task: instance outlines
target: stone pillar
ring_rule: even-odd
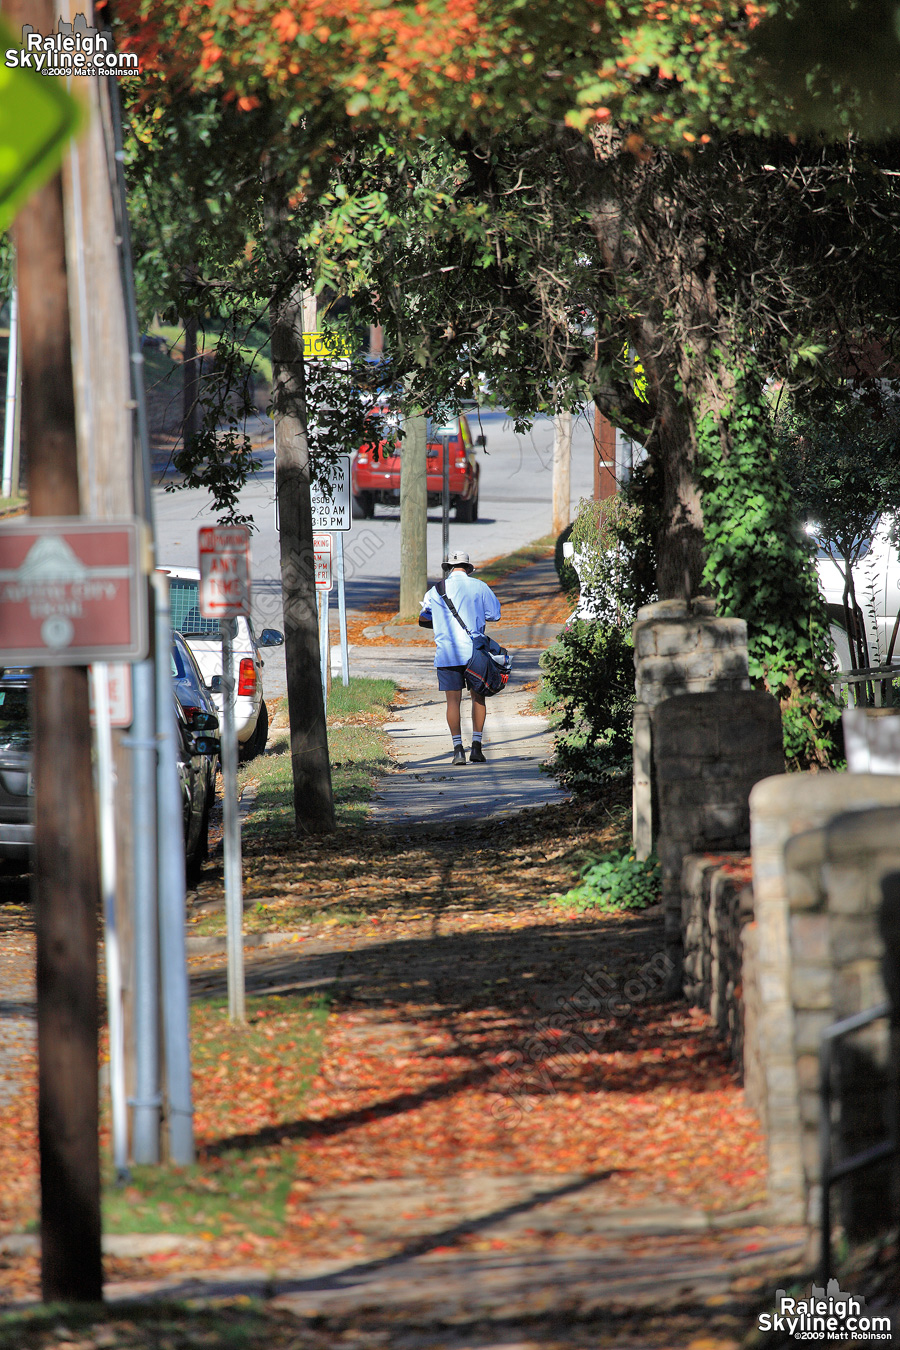
[[[633,823],[635,848],[640,859],[649,856],[660,825],[654,820],[652,771],[648,773],[648,763],[652,761],[652,745],[647,742],[647,727],[651,711],[666,698],[716,691],[735,692],[749,689],[746,623],[740,619],[715,617],[715,601],[702,597],[691,603],[681,600],[659,601],[641,608],[633,628],[636,678]]]
[[[784,769],[782,722],[779,704],[771,695],[761,690],[738,689],[685,695],[660,701],[651,714],[654,773],[659,820],[657,850],[661,865],[667,955],[672,964],[672,992],[681,991],[683,958],[682,868],[688,854],[744,852],[750,848],[750,792],[755,783]]]
[[[900,808],[885,807],[842,814],[819,829],[794,837],[785,848],[791,969],[790,983],[801,1132],[801,1154],[811,1222],[818,1215],[820,1202],[819,1093],[819,1050],[823,1029],[834,1022],[869,1010],[886,1001],[885,933],[895,928],[897,883],[900,878]],[[890,1021],[881,1018],[835,1044],[833,1058],[837,1108],[834,1121],[837,1157],[853,1157],[879,1144],[896,1131],[897,1085]],[[835,1186],[835,1207],[851,1240],[866,1239],[892,1226],[899,1217],[895,1161],[891,1159],[861,1171]]]
[[[802,1140],[801,1095],[797,1046],[812,1046],[816,1028],[833,1019],[831,1005],[823,1022],[806,1003],[797,1041],[791,949],[804,968],[828,960],[829,944],[816,914],[798,912],[791,932],[786,848],[792,837],[818,828],[843,813],[881,806],[900,807],[900,777],[864,774],[792,773],[759,781],[750,794],[754,919],[744,931],[744,992],[749,1015],[745,1038],[745,1086],[749,1103],[759,1115],[767,1135],[769,1202],[777,1222],[791,1224],[807,1222],[809,1207]],[[799,978],[807,992],[812,989],[812,977],[805,973]],[[811,1061],[805,1060],[802,1072],[806,1075]],[[794,857],[795,871],[801,859]]]

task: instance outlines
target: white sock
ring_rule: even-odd
[[[462,745],[462,739],[461,735],[452,735],[452,741],[454,748]]]

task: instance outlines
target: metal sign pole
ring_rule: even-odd
[[[13,465],[18,407],[18,301],[17,290],[14,285],[10,297],[10,314],[4,428],[2,483],[0,487],[0,496],[9,498],[13,493]]]
[[[109,1030],[110,1079],[113,1155],[117,1181],[129,1179],[128,1156],[128,1127],[125,1059],[122,968],[116,914],[116,882],[115,777],[111,726],[108,669],[104,662],[90,667],[94,698],[101,856],[101,882],[104,917],[104,940],[107,976],[107,1011]]]
[[[445,563],[449,555],[449,516],[450,504],[449,481],[449,435],[441,432],[441,440],[443,456],[442,477],[442,559]]]
[[[220,625],[223,653],[223,715],[221,744],[222,748],[225,892],[227,936],[227,980],[229,1015],[230,1021],[245,1022],[245,999],[242,934],[242,895],[241,850],[237,779],[238,750],[234,708],[235,682],[234,678],[233,639],[234,620],[222,618]]]
[[[349,658],[346,605],[343,539],[343,531],[336,531],[337,543],[337,577],[342,679],[343,686],[347,687],[349,683]]]
[[[320,662],[323,695],[323,701],[327,712],[328,673],[329,651],[329,590],[320,591],[319,614]]]

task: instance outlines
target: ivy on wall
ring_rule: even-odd
[[[750,681],[777,696],[782,708],[786,760],[792,768],[828,768],[837,758],[835,731],[840,718],[827,671],[831,649],[828,619],[818,586],[811,542],[798,526],[792,497],[773,454],[770,418],[751,380],[742,375],[736,383],[731,408],[724,414],[707,413],[699,422],[698,476],[703,496],[704,533],[707,557],[702,580],[718,600],[719,613],[747,620]]]

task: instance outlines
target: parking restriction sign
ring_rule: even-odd
[[[313,539],[315,578],[315,585],[317,590],[331,591],[333,585],[332,554],[332,538],[330,534],[314,534]]]
[[[199,607],[201,616],[212,619],[230,618],[240,615],[250,616],[250,532],[247,526],[215,526],[201,528],[199,532],[199,566],[200,570]]]

